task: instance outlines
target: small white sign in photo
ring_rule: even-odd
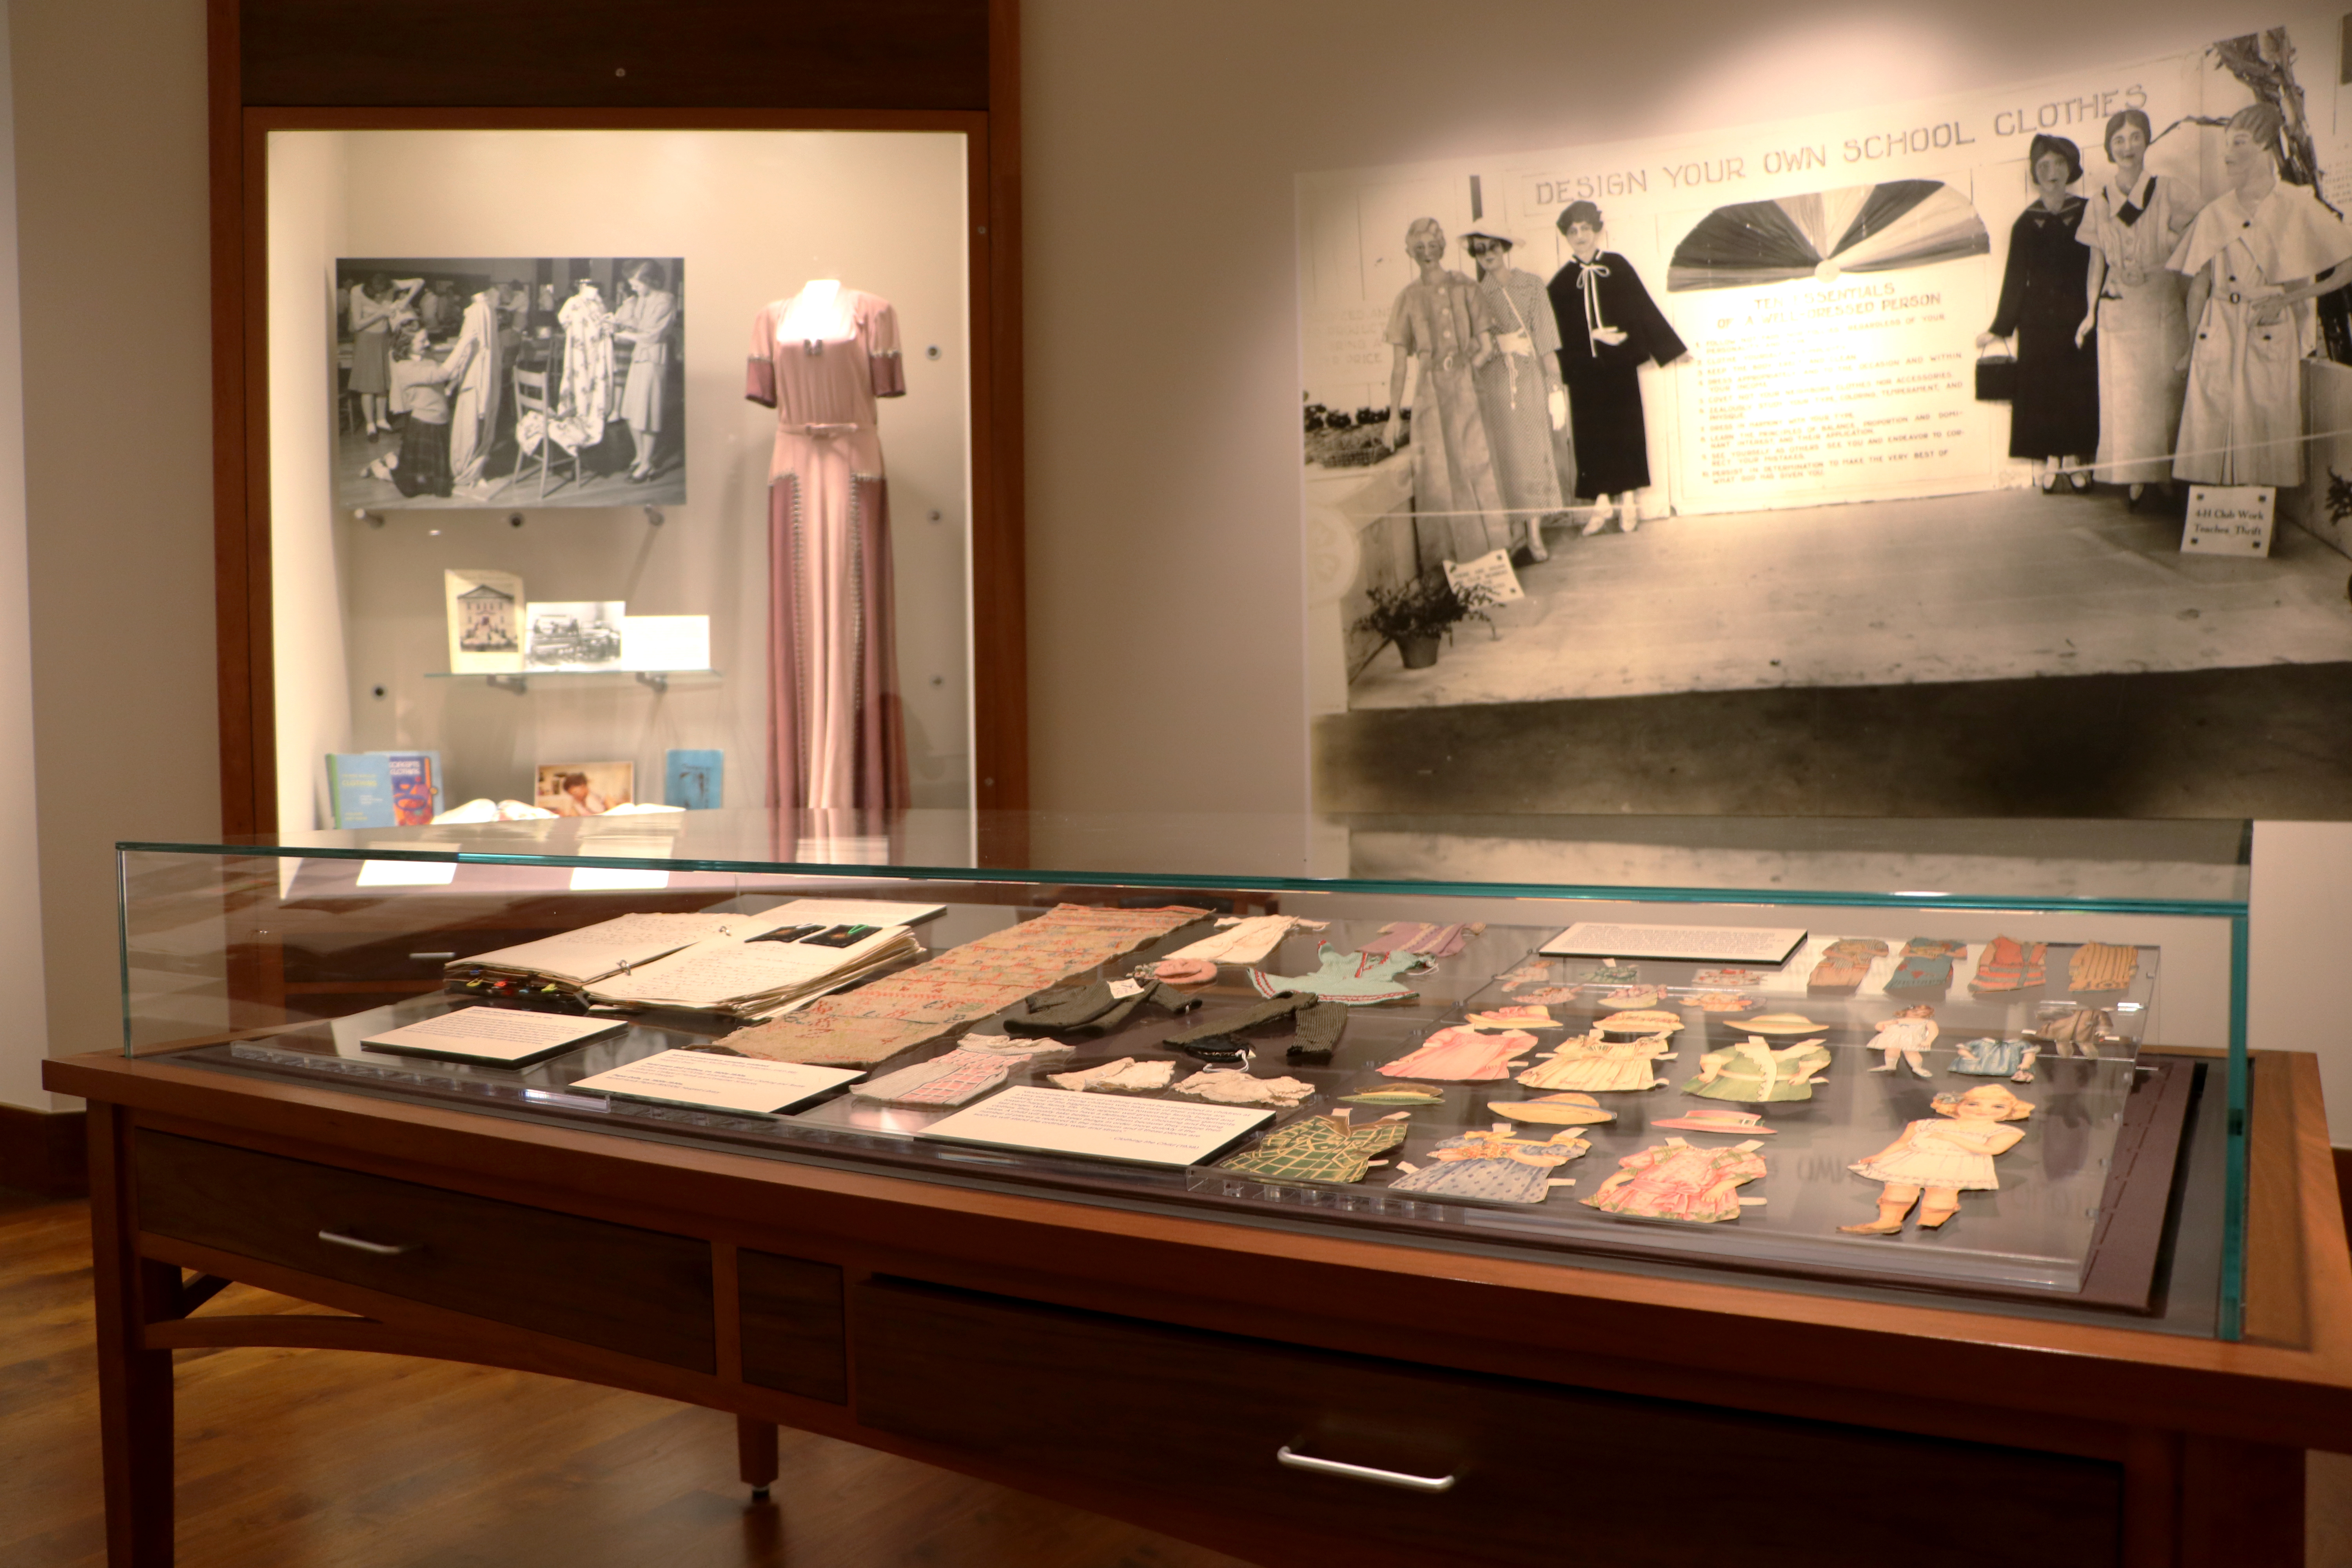
[[[1459,594],[1473,586],[1485,587],[1490,596],[1487,603],[1507,604],[1526,598],[1525,592],[1517,578],[1506,551],[1498,548],[1464,563],[1444,563],[1444,570],[1450,585]]]
[[[2206,552],[2239,555],[2270,553],[2273,532],[2276,492],[2272,487],[2230,487],[2196,485],[2191,487],[2180,548],[2183,552]]]

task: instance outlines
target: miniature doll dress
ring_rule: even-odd
[[[1252,968],[1247,976],[1259,995],[1270,997],[1286,991],[1308,992],[1328,1001],[1360,1006],[1408,999],[1419,994],[1414,988],[1399,983],[1398,976],[1425,961],[1410,952],[1389,954],[1345,952],[1318,942],[1317,972],[1308,975],[1274,976]]]
[[[1511,1029],[1490,1033],[1458,1026],[1434,1032],[1413,1052],[1376,1069],[1384,1076],[1461,1082],[1500,1080],[1509,1077],[1509,1062],[1536,1046],[1537,1037],[1524,1030]]]
[[[1666,1037],[1654,1036],[1629,1041],[1600,1041],[1589,1036],[1565,1043],[1547,1059],[1519,1074],[1517,1081],[1526,1088],[1594,1092],[1622,1092],[1647,1089],[1665,1081],[1655,1074],[1654,1059],[1675,1054]]]
[[[1727,1050],[1707,1053],[1701,1058],[1702,1068],[1715,1067],[1714,1077],[1696,1076],[1683,1085],[1683,1093],[1746,1104],[1811,1100],[1815,1079],[1805,1074],[1810,1067],[1815,1075],[1830,1064],[1832,1054],[1820,1043],[1801,1043],[1776,1050],[1756,1042],[1744,1042]]]
[[[1887,942],[1877,939],[1847,938],[1832,942],[1822,952],[1808,981],[1809,995],[1850,995],[1856,992],[1867,977],[1871,964],[1888,954]]]
[[[1401,1112],[1361,1127],[1349,1127],[1343,1115],[1305,1117],[1268,1134],[1256,1147],[1219,1162],[1219,1168],[1246,1172],[1277,1179],[1354,1184],[1368,1173],[1370,1156],[1401,1144],[1408,1131],[1405,1114]]]
[[[2022,942],[2004,936],[1997,938],[1983,949],[1969,984],[1971,991],[1980,994],[2011,992],[2042,985],[2046,977],[2046,943],[2037,942]]]
[[[1934,1020],[1926,1018],[1895,1018],[1888,1020],[1878,1028],[1874,1038],[1867,1042],[1868,1048],[1890,1051],[1921,1052],[1927,1049],[1939,1030]]]
[[[2036,1047],[2027,1041],[1982,1038],[1962,1043],[1958,1048],[1958,1055],[1948,1069],[1957,1075],[2009,1078],[2025,1069],[2027,1056],[2036,1053]]]
[[[1556,1166],[1590,1151],[1590,1142],[1570,1132],[1542,1142],[1522,1141],[1491,1131],[1473,1131],[1447,1139],[1436,1144],[1431,1163],[1397,1178],[1389,1190],[1499,1203],[1540,1204],[1546,1200]]]
[[[2000,1187],[1992,1156],[2014,1144],[2022,1134],[2020,1129],[2001,1123],[1971,1125],[1935,1117],[1908,1123],[1899,1142],[1885,1152],[1853,1163],[1849,1168],[1860,1175],[1889,1184],[1963,1190],[1992,1190]]]
[[[1955,960],[1965,955],[1967,945],[1964,942],[1914,937],[1907,942],[1894,972],[1885,982],[1885,989],[1891,993],[1904,991],[1942,994],[1950,985]]]
[[[1740,1207],[1736,1186],[1766,1174],[1765,1160],[1751,1147],[1698,1148],[1675,1138],[1620,1159],[1620,1170],[1634,1173],[1632,1181],[1600,1192],[1580,1201],[1601,1211],[1633,1216],[1711,1223],[1738,1218]]]

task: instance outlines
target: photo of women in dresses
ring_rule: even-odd
[[[666,288],[667,277],[660,264],[647,259],[632,262],[626,272],[627,297],[611,318],[614,341],[630,346],[630,361],[618,410],[632,437],[633,458],[627,477],[641,482],[652,479],[657,458],[657,441],[664,428],[670,341],[677,312],[677,297]]]
[[[684,263],[677,258],[342,258],[334,265],[342,338],[334,347],[352,367],[335,390],[333,494],[338,509],[673,505],[685,502]],[[363,390],[375,379],[376,339],[386,350],[379,392]],[[405,369],[391,356],[394,342],[405,344]],[[422,328],[420,339],[401,338],[408,327]]]
[[[1885,1184],[1874,1220],[1839,1227],[1849,1234],[1898,1235],[1914,1203],[1920,1203],[1919,1228],[1938,1229],[1958,1212],[1960,1192],[1998,1190],[2000,1184],[1992,1160],[2021,1141],[2023,1129],[2011,1124],[2031,1116],[2034,1106],[2018,1098],[2005,1084],[1985,1084],[1966,1091],[1937,1094],[1931,1105],[1942,1119],[1910,1121],[1895,1142],[1849,1167],[1853,1173]]]
[[[1487,300],[1490,319],[1496,324],[1496,353],[1475,375],[1499,489],[1518,545],[1531,562],[1549,559],[1542,532],[1543,521],[1565,508],[1553,437],[1567,423],[1567,401],[1557,362],[1560,341],[1541,279],[1509,265],[1515,240],[1497,232],[1475,231],[1464,235],[1462,244],[1477,264],[1479,288]]]
[[[2100,428],[2095,474],[2101,480],[2126,485],[2128,504],[2136,510],[2151,482],[2173,490],[2172,461],[2183,401],[2188,330],[2181,279],[2167,264],[2196,214],[2192,195],[2176,178],[2149,174],[2144,164],[2152,131],[2146,112],[2134,107],[2113,115],[2107,123],[2104,146],[2115,172],[2088,200],[2076,239],[2091,251],[2086,288],[2094,304],[2077,334],[2086,339],[2095,330]]]
[[[1570,202],[1556,220],[1571,250],[1570,258],[1549,282],[1548,293],[1559,338],[1560,375],[1566,386],[1577,468],[1574,494],[1594,506],[1582,531],[1588,536],[1600,532],[1614,510],[1622,532],[1640,527],[1637,492],[1650,485],[1646,426],[1638,374],[1643,363],[1668,364],[1687,355],[1686,346],[1652,299],[1631,262],[1619,253],[1602,249],[1602,216],[1594,202]]]
[[[1386,445],[1392,449],[1403,440],[1408,371],[1418,365],[1419,378],[1413,394],[1412,453],[1415,513],[1443,525],[1446,559],[1462,563],[1509,544],[1509,529],[1478,394],[1476,373],[1495,357],[1496,328],[1486,293],[1469,279],[1442,265],[1447,239],[1437,220],[1423,216],[1409,225],[1405,247],[1419,273],[1396,297],[1384,337],[1392,348]]]
[[[414,313],[412,303],[425,281],[420,278],[395,280],[378,271],[349,289],[347,320],[352,337],[351,367],[345,391],[359,396],[367,438],[373,440],[394,432],[389,409],[392,330]]]
[[[1980,351],[2014,335],[2018,374],[2011,410],[2010,457],[2036,460],[2042,491],[2054,494],[2064,482],[2078,493],[2088,493],[2092,481],[2085,461],[2098,449],[2100,432],[2099,369],[2088,283],[2091,252],[2076,238],[2089,204],[2068,188],[2083,176],[2079,148],[2069,139],[2044,133],[2032,139],[2027,161],[2037,196],[2013,223],[2000,300],[1992,325],[1976,340]]]
[[[2305,481],[2301,360],[2315,342],[2310,300],[2352,283],[2352,229],[2321,205],[2310,189],[2283,181],[2279,163],[2284,118],[2272,103],[2255,103],[2234,113],[2224,130],[2223,169],[2230,186],[2199,213],[2168,265],[2189,278],[2186,310],[2196,330],[2186,365],[2188,381],[2173,471],[2181,479],[2213,485],[2290,487]]]

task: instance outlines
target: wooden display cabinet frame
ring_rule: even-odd
[[[1981,1538],[1944,1529],[1949,1508],[2001,1520],[2001,1561],[2041,1568],[2291,1568],[2302,1562],[2304,1448],[2352,1449],[2352,1285],[2314,1057],[2255,1053],[2245,1339],[2236,1342],[1919,1301],[1893,1303],[1717,1279],[1654,1277],[1557,1259],[1439,1251],[1331,1227],[1278,1229],[653,1142],[103,1053],[49,1061],[46,1086],[90,1100],[94,1242],[110,1564],[163,1568],[173,1558],[172,1351],[253,1345],[363,1350],[512,1367],[658,1394],[735,1415],[745,1480],[761,1494],[777,1475],[775,1426],[791,1426],[1004,1483],[1282,1568],[1422,1568],[1444,1539],[1446,1561],[1516,1565],[1556,1563],[1562,1531],[1596,1562],[1731,1555],[1763,1568],[1983,1562]],[[1629,1436],[1622,1464],[1723,1479],[1724,1507],[1659,1510],[1656,1488],[1562,1485],[1557,1435]],[[1276,1452],[1297,1442],[1345,1461],[1463,1475],[1451,1499],[1304,1474]],[[199,1310],[226,1280],[252,1284],[350,1315],[223,1316]],[[1486,1447],[1415,1465],[1375,1457],[1381,1424]],[[375,1259],[310,1240],[328,1222],[374,1240]],[[1677,1426],[1694,1452],[1645,1447],[1634,1429]],[[635,1226],[611,1249],[578,1238]]]
[[[386,103],[387,72],[370,68],[363,40],[329,8],[290,0],[209,0],[209,58],[215,581],[223,833],[232,839],[278,831],[269,495],[266,141],[273,130],[756,130],[958,131],[967,136],[971,512],[969,530],[972,803],[982,810],[1025,810],[1028,799],[1017,0],[902,0],[899,8],[985,12],[984,62],[961,61],[964,76],[986,81],[980,108],[601,106],[577,83],[541,77],[518,84],[517,95],[562,100],[516,105],[411,107]],[[249,12],[268,22],[272,65],[258,90],[280,95],[280,102],[254,101],[245,37]],[[420,0],[408,23],[419,34],[448,14],[475,27],[495,21],[478,2]],[[317,82],[317,101],[283,102],[295,78]],[[571,26],[593,34],[598,11],[614,8],[591,0]],[[810,7],[787,1],[769,9],[787,22]],[[714,76],[740,81],[743,63],[734,59]],[[889,85],[861,80],[851,85],[872,99]],[[691,47],[667,62],[674,70],[694,63]],[[705,14],[703,47],[714,47],[713,14]]]

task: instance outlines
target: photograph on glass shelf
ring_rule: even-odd
[[[2352,663],[2343,605],[2352,528],[2352,97],[2334,16],[2168,53],[2035,82],[1685,135],[1301,175],[1297,179],[1310,700],[1317,805],[1332,811],[1475,810],[1465,793],[1506,788],[1467,758],[1608,745],[1623,765],[1511,776],[1505,810],[1841,812],[1831,794],[1857,791],[1903,815],[1996,815],[1933,804],[2019,786],[1981,773],[2001,716],[2156,703],[2190,676],[2257,704]],[[2202,767],[2189,794],[2228,816],[2252,783],[2233,765],[2119,755],[2111,746],[2068,773],[2069,815],[2163,816],[2185,796],[2160,771]],[[2192,487],[2202,506],[2262,517],[2252,547],[2183,555]],[[1404,595],[1486,624],[1444,643],[1379,612]],[[1963,708],[1987,720],[1934,743],[1972,760],[1927,779],[1906,763]],[[1510,588],[1463,589],[1466,568],[1500,553]],[[1790,750],[1775,785],[1753,763]]]
[[[612,762],[542,763],[536,767],[534,805],[559,816],[596,816],[634,801],[634,763]]]
[[[683,262],[679,258],[341,258],[331,279],[335,350],[332,468],[336,506],[348,509],[675,505],[686,501]]]
[[[527,603],[524,615],[526,632],[522,668],[535,673],[617,670],[625,668],[625,603],[621,601],[546,602]]]

